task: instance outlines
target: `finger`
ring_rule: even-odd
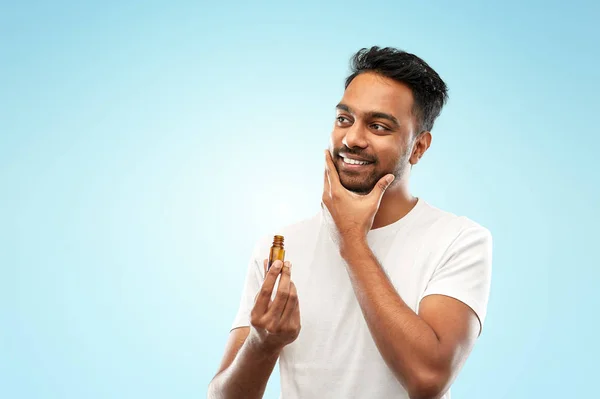
[[[383,195],[387,189],[395,179],[395,175],[389,174],[380,179],[376,184],[372,190],[370,194],[372,196],[377,198],[377,201],[380,201]]]
[[[324,170],[324,183],[323,181],[324,189],[324,193],[327,193],[328,195],[330,188],[330,184],[329,180],[327,166]]]
[[[339,180],[339,176],[335,167],[333,160],[329,151],[330,150],[325,150],[325,154],[327,175],[329,179],[329,181],[330,187],[335,189],[341,184]]]
[[[282,270],[278,288],[275,298],[269,308],[268,314],[276,320],[280,319],[284,309],[289,296],[290,288],[291,273],[290,262],[285,262]]]
[[[297,290],[295,284],[292,282],[290,282],[290,291],[288,299],[281,318],[281,324],[288,323],[294,318],[296,313],[299,313],[299,304]]]
[[[324,184],[322,196],[322,207],[324,203],[328,202],[331,196],[329,179],[327,169],[325,169],[324,174]]]
[[[255,308],[262,314],[266,313],[268,309],[270,301],[274,286],[276,282],[277,278],[281,271],[281,268],[283,264],[280,260],[276,260],[272,265],[268,272],[267,272],[264,280],[255,303]]]
[[[263,276],[263,281],[266,276],[267,270],[268,259],[264,259],[263,262],[263,271],[264,269]],[[254,300],[256,303],[256,300],[259,294],[260,294],[260,289],[256,294]]]

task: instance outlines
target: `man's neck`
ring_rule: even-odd
[[[378,211],[375,216],[372,229],[383,227],[393,223],[399,220],[410,212],[417,203],[418,199],[411,195],[406,184],[399,184],[388,188],[384,194],[379,207]]]

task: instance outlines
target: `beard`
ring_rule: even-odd
[[[409,148],[403,150],[398,159],[389,159],[381,160],[377,157],[367,154],[362,151],[352,150],[345,147],[334,149],[333,154],[334,164],[343,187],[350,191],[360,195],[365,195],[370,193],[381,178],[388,174],[393,174],[395,178],[394,182],[398,181],[403,176],[408,165],[408,160],[410,156]],[[358,171],[347,170],[343,168],[343,161],[339,155],[340,151],[350,155],[354,155],[368,160],[373,163],[366,166],[364,170],[356,170]]]

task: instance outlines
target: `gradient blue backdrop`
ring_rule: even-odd
[[[450,100],[433,131],[433,145],[413,173],[413,193],[444,209],[468,216],[492,230],[495,242],[493,283],[486,329],[453,389],[454,398],[596,398],[598,350],[598,258],[595,252],[600,203],[597,119],[600,93],[599,7],[590,2],[539,1],[517,2],[383,2],[374,0],[300,4],[228,2],[2,2],[0,15],[0,398],[201,398],[218,365],[238,302],[250,250],[260,235],[275,233],[278,226],[309,216],[319,209],[323,168],[322,149],[326,148],[351,54],[365,45],[395,46],[419,54],[437,70],[450,86]],[[280,380],[276,370],[264,397],[277,398]]]

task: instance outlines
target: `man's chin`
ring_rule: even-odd
[[[360,195],[365,195],[371,192],[374,186],[372,185],[366,185],[362,183],[354,182],[345,182],[342,180],[341,182],[343,187],[350,191]]]

